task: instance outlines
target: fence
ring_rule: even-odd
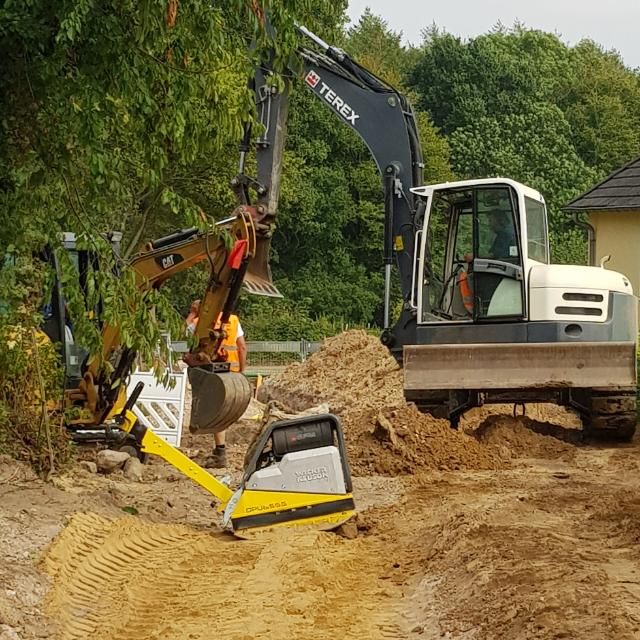
[[[142,424],[153,431],[171,445],[179,447],[181,443],[185,398],[187,386],[187,372],[169,374],[174,384],[165,386],[161,384],[156,380],[153,372],[137,370],[131,374],[127,388],[127,396],[132,393],[138,382],[142,381],[145,386],[132,410]]]
[[[322,343],[303,340],[299,341],[247,341],[247,364],[246,375],[251,376],[261,375],[265,376],[272,375],[280,371],[293,362],[303,362],[313,353],[319,349]],[[171,346],[175,353],[182,354],[188,351],[188,343],[184,342],[173,342]]]

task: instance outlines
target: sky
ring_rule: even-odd
[[[437,2],[426,2],[422,0],[349,0],[349,16],[353,22],[357,20],[366,7],[385,19],[392,30],[402,31],[406,42],[420,44],[422,29],[434,23],[448,32],[465,38],[488,32],[498,21],[509,27],[517,20],[529,27],[557,33],[566,42],[573,44],[584,38],[589,38],[609,49],[616,49],[622,56],[627,66],[634,68],[640,67],[640,38],[637,33],[640,26],[640,0],[535,0],[449,0]]]

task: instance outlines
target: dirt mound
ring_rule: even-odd
[[[275,399],[296,412],[324,402],[328,403],[332,411],[342,416],[355,408],[359,410],[393,405],[402,401],[402,375],[398,365],[377,337],[360,330],[351,330],[326,340],[321,349],[303,363],[296,363],[268,381],[263,387],[260,399]]]
[[[554,437],[536,432],[541,430],[550,429],[553,425],[538,423],[526,417],[519,417],[515,418],[503,415],[494,415],[487,418],[478,428],[474,434],[478,441],[495,449],[503,459],[516,458],[565,458],[575,456],[575,447]]]
[[[472,437],[452,430],[447,422],[420,413],[414,405],[406,403],[403,399],[401,370],[378,338],[363,331],[353,330],[327,340],[320,350],[304,363],[293,365],[267,383],[263,398],[276,400],[295,410],[303,410],[311,405],[326,401],[331,410],[342,417],[352,470],[358,475],[374,473],[388,475],[409,474],[421,469],[453,470],[458,469],[496,469],[500,464],[498,457]]]
[[[421,413],[415,406],[402,403],[395,407],[378,410],[370,410],[349,416],[344,420],[351,465],[355,473],[361,475],[373,473],[385,475],[410,474],[422,469],[447,470],[478,469],[496,469],[503,466],[499,456],[472,436],[451,429],[448,422]]]
[[[513,405],[488,406],[470,410],[462,420],[462,432],[452,430],[447,422],[420,413],[414,405],[404,402],[402,387],[402,371],[378,338],[363,331],[348,331],[326,341],[320,350],[305,362],[291,366],[267,382],[261,396],[262,400],[276,400],[296,412],[325,401],[342,418],[352,467],[355,474],[410,474],[423,469],[451,470],[464,469],[497,469],[513,458],[532,457],[560,457],[572,454],[573,447],[548,435],[568,428],[575,431],[580,425],[578,417],[563,408],[550,405],[527,405],[527,417],[512,417]],[[527,427],[536,428],[539,433],[532,432]]]
[[[550,423],[568,429],[580,429],[582,425],[579,416],[568,408],[546,403],[531,403],[524,406],[524,415],[522,405],[517,405],[515,409],[518,416],[524,416],[540,423]],[[514,417],[514,404],[491,404],[472,408],[461,417],[460,425],[464,430],[476,428],[490,416],[499,415]]]

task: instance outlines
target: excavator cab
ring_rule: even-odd
[[[636,427],[636,377],[637,309],[630,283],[624,275],[598,267],[550,264],[545,201],[537,191],[510,179],[489,178],[413,188],[412,192],[425,202],[423,226],[417,233],[411,302],[416,315],[415,338],[403,347],[404,395],[427,413],[449,418],[454,427],[465,410],[486,403],[550,402],[575,408],[589,433],[624,440],[631,439]]]
[[[68,390],[79,386],[83,373],[83,366],[89,354],[88,350],[77,341],[74,332],[73,321],[69,314],[60,285],[60,266],[54,252],[51,252],[51,263],[55,270],[55,278],[52,289],[52,298],[50,306],[45,308],[51,315],[45,314],[44,331],[49,335],[53,342],[59,344],[64,353],[65,375],[65,385]],[[76,235],[70,232],[64,232],[61,238],[63,247],[71,263],[77,271],[79,284],[82,292],[86,296],[92,275],[100,270],[100,264],[97,254],[93,251],[79,246]],[[118,254],[122,236],[121,232],[112,232],[105,235],[105,239],[109,241],[114,251]],[[90,317],[100,329],[100,320],[102,313],[102,304],[99,300],[93,309],[87,310]]]
[[[472,323],[501,318],[523,319],[526,293],[523,284],[523,253],[521,249],[521,224],[518,214],[518,195],[510,185],[482,184],[471,186],[463,185],[456,188],[434,189],[429,198],[430,205],[426,215],[424,236],[425,240],[421,290],[417,293],[422,322],[451,322]]]
[[[56,346],[65,369],[65,388],[72,388],[77,385],[82,377],[82,364],[89,354],[88,350],[79,345],[75,339],[72,320],[69,315],[61,285],[62,269],[58,256],[51,246],[47,246],[31,257],[35,261],[46,266],[48,274],[44,290],[45,297],[41,302],[42,323],[40,329],[43,335]],[[66,232],[61,234],[60,241],[71,263],[77,270],[82,291],[86,293],[89,271],[97,271],[99,267],[95,253],[89,250],[79,248],[75,234]],[[121,234],[116,231],[106,237],[118,251]],[[101,310],[98,304],[91,312],[97,323]],[[6,265],[13,264],[14,258],[8,254],[4,259]]]

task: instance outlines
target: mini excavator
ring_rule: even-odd
[[[257,532],[286,526],[309,527],[319,530],[334,529],[355,515],[351,478],[341,424],[336,416],[327,414],[265,424],[254,439],[246,455],[242,479],[235,491],[140,423],[132,410],[145,384],[139,383],[129,398],[125,397],[126,380],[137,353],[122,346],[117,327],[106,324],[102,327],[102,352],[95,356],[85,355],[83,366],[74,371],[72,366],[82,353],[82,348],[64,339],[66,313],[58,280],[43,331],[62,348],[68,365],[64,409],[80,409],[80,416],[66,424],[76,442],[100,441],[143,458],[149,454],[159,456],[202,487],[217,499],[225,528],[242,538],[254,536]],[[220,222],[218,230],[186,229],[148,243],[124,268],[133,270],[138,288],[143,292],[158,287],[180,272],[208,259],[211,273],[200,307],[200,318],[196,331],[197,345],[185,356],[193,396],[190,429],[193,433],[218,433],[237,421],[245,411],[251,398],[251,387],[244,375],[230,371],[221,348],[225,330],[212,327],[223,326],[235,307],[242,285],[255,294],[279,296],[272,282],[267,261],[268,249],[259,250],[268,226],[262,226],[264,208],[241,204],[232,216]],[[80,269],[81,284],[87,268],[97,267],[96,256],[77,248],[73,237],[67,234],[64,246]],[[55,252],[49,255],[55,266]],[[112,245],[120,238],[112,236]],[[101,366],[107,360],[112,367]]]
[[[241,483],[234,491],[140,423],[132,410],[143,388],[141,382],[127,399],[126,383],[137,353],[123,345],[118,327],[102,324],[102,348],[99,354],[89,354],[68,338],[66,310],[58,276],[43,329],[50,339],[60,346],[67,370],[64,410],[76,410],[66,425],[77,442],[101,441],[144,458],[147,454],[158,455],[216,497],[225,527],[239,537],[250,537],[260,531],[283,527],[312,527],[319,530],[335,529],[355,515],[351,477],[340,420],[332,413],[264,424],[247,451]],[[241,202],[232,215],[209,229],[184,229],[150,242],[121,267],[134,272],[136,286],[143,292],[159,288],[171,277],[202,262],[209,262],[210,276],[201,302],[199,322],[194,334],[198,344],[185,356],[192,392],[191,433],[218,433],[237,421],[245,411],[251,398],[251,388],[245,376],[231,371],[221,347],[225,337],[223,326],[235,309],[242,286],[254,295],[281,296],[272,282],[269,261],[271,236],[277,211],[284,139],[281,135],[286,124],[283,96],[270,83],[271,68],[266,64],[257,69],[253,82],[262,134],[256,142],[257,178],[245,174],[245,159],[252,146],[251,128],[247,125],[240,149],[240,171],[231,184]],[[87,279],[88,270],[100,268],[96,254],[79,248],[72,233],[62,239],[79,271],[80,285]],[[55,251],[48,250],[45,257],[60,277]],[[120,235],[111,233],[107,237],[117,254]]]

